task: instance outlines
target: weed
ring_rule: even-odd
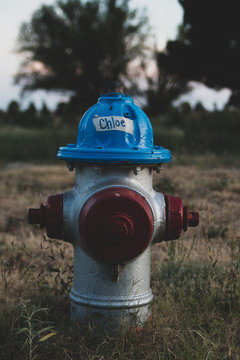
[[[19,327],[15,329],[15,336],[22,335],[23,339],[23,344],[20,351],[27,349],[28,357],[29,360],[34,360],[34,354],[40,343],[47,340],[54,335],[56,335],[56,331],[53,331],[53,327],[52,323],[43,320],[39,317],[39,313],[44,314],[50,309],[46,308],[42,308],[32,304],[30,300],[23,300],[20,304],[17,310],[19,313],[17,321]]]
[[[181,263],[190,259],[193,248],[196,241],[196,235],[194,235],[191,240],[190,246],[186,247],[182,237],[181,237],[176,241],[168,241],[167,244],[167,252],[168,258],[167,256],[168,261]]]
[[[0,268],[2,280],[2,285],[3,299],[3,303],[6,307],[7,295],[7,286],[8,288],[7,273],[8,261],[0,256]]]

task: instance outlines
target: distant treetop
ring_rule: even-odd
[[[23,23],[20,29],[18,40],[18,51],[26,55],[25,60],[15,77],[15,82],[22,85],[22,91],[32,91],[40,89],[51,91],[69,92],[76,100],[72,103],[77,103],[84,110],[94,103],[107,80],[122,80],[126,77],[131,80],[131,74],[129,74],[129,64],[137,58],[143,58],[146,47],[146,41],[148,33],[148,21],[145,15],[129,8],[129,0],[94,0],[90,1],[72,0],[59,0],[53,5],[43,5],[34,12],[29,22]]]
[[[187,80],[193,80],[201,82],[212,88],[218,89],[226,87],[236,91],[240,90],[240,32],[239,9],[239,2],[235,0],[179,0],[184,10],[184,17],[183,22],[179,29],[179,33],[178,38],[174,41],[169,41],[167,45],[166,51],[162,52],[159,61],[162,68],[169,74],[175,74]]]

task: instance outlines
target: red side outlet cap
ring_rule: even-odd
[[[28,222],[31,224],[40,224],[40,228],[46,228],[47,232],[47,237],[57,239],[62,239],[63,235],[62,236],[63,230],[63,194],[55,194],[57,195],[52,195],[48,197],[46,205],[41,204],[39,209],[29,209],[28,216]]]
[[[166,221],[165,240],[174,240],[179,238],[182,230],[186,231],[190,227],[199,225],[199,212],[189,212],[188,207],[182,205],[182,200],[178,197],[166,195],[165,197],[166,209]]]

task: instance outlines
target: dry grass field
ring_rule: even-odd
[[[26,220],[28,207],[38,207],[40,202],[45,202],[48,195],[70,189],[74,183],[74,174],[69,172],[63,165],[36,166],[25,164],[13,164],[1,168],[0,177],[0,194],[1,202],[0,225],[0,302],[1,306],[0,323],[0,359],[80,359],[106,360],[111,359],[207,359],[239,359],[240,349],[240,287],[239,283],[240,265],[240,169],[236,167],[222,167],[221,163],[193,161],[191,166],[175,164],[164,166],[161,174],[154,177],[154,186],[159,191],[180,196],[190,209],[200,213],[200,225],[196,228],[191,228],[177,241],[154,245],[152,249],[152,285],[155,297],[152,307],[152,321],[141,333],[119,334],[115,336],[108,334],[99,334],[91,328],[84,329],[78,324],[71,324],[69,319],[70,307],[68,296],[72,281],[73,261],[73,251],[70,244],[48,239],[38,227],[29,225]]]

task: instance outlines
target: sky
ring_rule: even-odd
[[[25,95],[24,98],[20,98],[21,88],[13,84],[13,76],[18,70],[20,64],[24,58],[15,52],[16,45],[16,41],[21,23],[25,21],[29,21],[32,13],[41,6],[42,3],[47,4],[53,4],[56,0],[0,0],[0,69],[0,109],[5,109],[10,101],[14,99],[21,102],[25,108],[30,101],[34,101],[39,107],[44,100],[50,108],[54,108],[57,102],[66,100],[66,97],[41,91],[37,91],[34,95]],[[163,50],[167,41],[176,37],[178,25],[181,23],[183,14],[182,8],[179,4],[177,0],[131,0],[130,4],[132,8],[145,8],[148,16],[152,34],[154,34],[158,50]],[[215,107],[221,109],[226,102],[230,94],[229,89],[224,89],[217,92],[207,88],[203,85],[194,83],[194,90],[189,94],[182,97],[179,101],[188,101],[193,105],[201,101],[206,108],[211,109]]]

